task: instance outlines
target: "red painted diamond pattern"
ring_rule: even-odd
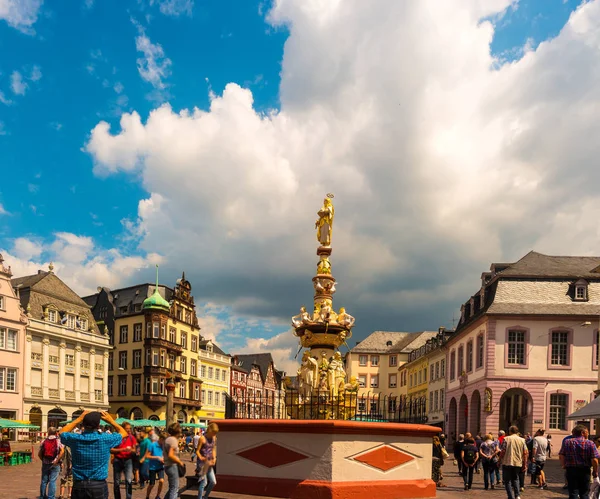
[[[308,456],[282,446],[273,442],[269,442],[237,453],[238,456],[268,468],[274,468],[310,458]]]
[[[362,454],[353,458],[354,460],[385,472],[410,461],[414,459],[414,457],[387,445],[375,449]]]

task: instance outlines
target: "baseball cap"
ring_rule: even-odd
[[[100,412],[91,412],[87,414],[86,414],[83,419],[83,425],[87,427],[94,428],[95,428],[99,427],[101,419],[102,416]]]

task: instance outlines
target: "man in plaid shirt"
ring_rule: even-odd
[[[562,446],[559,455],[561,465],[566,471],[569,494],[569,499],[588,499],[590,486],[590,469],[593,468],[592,475],[594,478],[598,478],[598,462],[600,455],[594,443],[588,439],[588,429],[582,425],[577,425],[573,430],[573,437],[568,439],[563,440]]]

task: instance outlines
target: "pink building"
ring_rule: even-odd
[[[592,400],[598,383],[598,330],[600,306],[600,257],[556,257],[530,252],[515,264],[491,264],[490,272],[483,273],[481,289],[461,307],[461,317],[455,335],[447,342],[447,433],[451,436],[466,432],[496,433],[500,429],[506,430],[515,423],[523,433],[543,428],[552,435],[555,448],[577,422],[567,421],[566,416]]]
[[[24,346],[25,338],[25,327],[28,321],[21,308],[19,300],[11,284],[11,268],[4,265],[2,256],[0,253],[0,417],[10,419],[23,419]]]

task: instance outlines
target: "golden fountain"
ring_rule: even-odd
[[[343,344],[347,345],[346,340],[350,338],[355,320],[342,306],[336,314],[333,308],[333,295],[336,290],[336,281],[331,272],[331,265],[329,258],[332,252],[331,240],[334,217],[333,194],[327,194],[322,207],[318,212],[319,217],[315,224],[319,246],[316,252],[319,258],[316,276],[312,279],[315,290],[313,312],[309,313],[304,306],[300,308],[300,313],[291,319],[295,334],[299,339],[301,348],[309,349],[303,352],[301,365],[298,370],[297,383],[292,383],[291,379],[286,378],[286,407],[288,415],[293,419],[350,419],[356,414],[358,383],[353,377],[348,384],[341,354],[337,349]]]

